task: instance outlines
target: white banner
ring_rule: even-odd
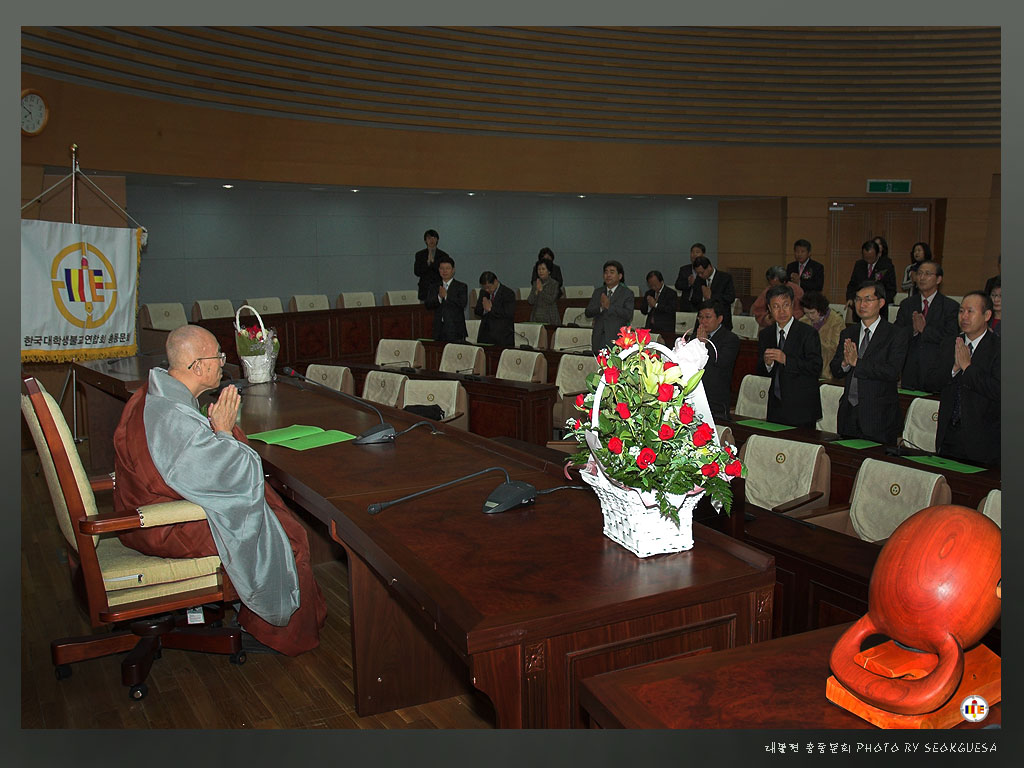
[[[141,229],[103,227],[35,220],[21,220],[21,361],[63,361],[127,356],[137,354],[136,327],[138,273],[141,250]]]

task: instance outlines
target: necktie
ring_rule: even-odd
[[[850,405],[855,407],[858,403],[858,391],[857,386],[858,384],[856,376],[851,374],[851,380],[847,398]],[[867,350],[870,340],[871,330],[866,328],[858,350],[858,360],[863,357]]]
[[[951,422],[952,426],[959,426],[961,421],[961,411],[962,407],[961,400],[961,393],[962,371],[954,377],[954,385],[953,402]],[[971,343],[967,341],[965,336],[963,336],[970,356],[973,356],[973,347]]]
[[[922,317],[927,318],[928,311],[929,307],[929,300],[923,298],[922,303]]]
[[[773,368],[774,379],[773,386],[773,393],[777,398],[781,399],[782,395],[781,390],[781,371],[779,363],[776,362]],[[777,348],[781,350],[784,348],[785,340],[785,331],[780,328]]]
[[[868,267],[867,271],[867,275],[868,279],[871,279],[873,274],[873,264],[869,264]]]

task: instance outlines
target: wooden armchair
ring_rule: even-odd
[[[222,603],[239,599],[216,556],[188,559],[161,558],[144,555],[121,544],[116,532],[206,518],[202,508],[187,501],[150,505],[128,514],[98,513],[94,492],[113,489],[115,478],[111,475],[88,479],[63,414],[53,397],[33,378],[25,378],[21,408],[34,441],[50,493],[59,528],[65,540],[72,587],[92,626],[113,631],[51,641],[51,655],[58,680],[71,676],[71,663],[127,652],[121,663],[122,680],[132,699],[142,699],[147,693],[146,679],[154,660],[167,648],[229,654],[232,663],[244,663],[240,628],[213,626],[223,618]],[[199,607],[205,623],[188,625],[184,610]]]

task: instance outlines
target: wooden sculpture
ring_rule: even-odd
[[[877,725],[885,727],[949,727],[960,720],[957,693],[982,695],[993,705],[1000,697],[1000,658],[983,646],[974,648],[999,617],[1001,604],[996,588],[1001,576],[1001,538],[999,529],[990,519],[970,508],[942,504],[922,510],[904,521],[891,535],[879,555],[869,585],[869,612],[845,632],[831,652],[830,665],[835,677],[829,678],[827,698]],[[871,635],[886,635],[890,641],[862,652],[861,645]]]

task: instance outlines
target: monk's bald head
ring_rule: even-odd
[[[185,325],[170,331],[166,341],[166,353],[168,361],[169,371],[184,370],[196,359],[216,353],[217,342],[215,337],[208,330],[196,325]]]

